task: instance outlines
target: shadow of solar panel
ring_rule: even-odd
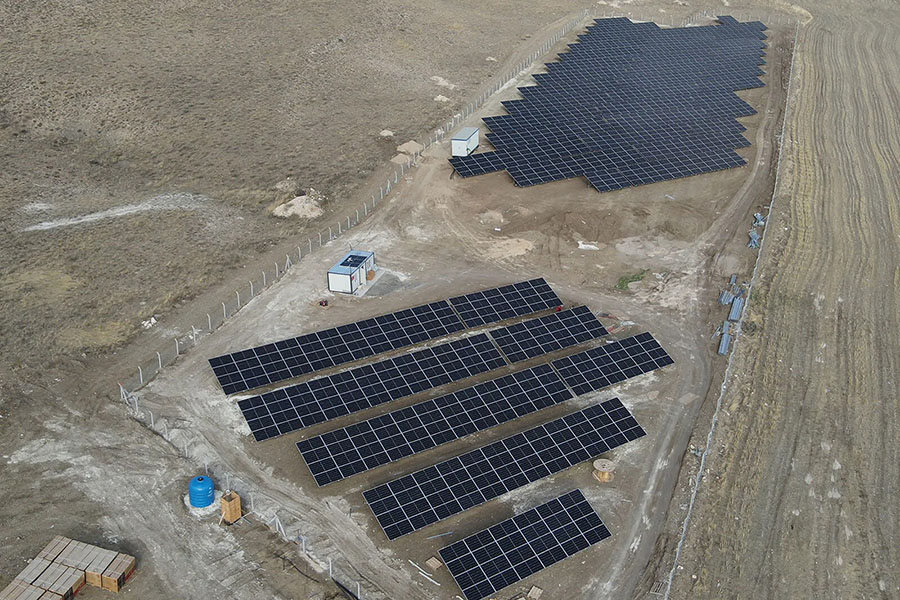
[[[542,277],[532,280],[452,298],[448,300],[468,327],[475,327],[560,306],[562,302]]]
[[[674,361],[648,332],[556,360],[551,363],[566,383],[578,396],[607,387],[673,363]]]
[[[440,301],[381,316],[209,359],[209,363],[225,393],[231,394],[278,382],[426,341],[466,329],[447,301]]]
[[[532,358],[607,335],[607,331],[587,307],[580,306],[543,317],[526,321],[493,331],[489,333],[506,357],[513,363]]]
[[[322,486],[512,420],[573,398],[571,394],[549,365],[541,365],[414,405],[299,442],[297,446],[317,483]]]
[[[734,150],[751,145],[740,133],[745,129],[736,119],[757,112],[734,91],[764,86],[760,79],[765,49],[765,26],[760,22],[741,23],[730,17],[720,17],[718,25],[664,30],[652,23],[633,23],[623,18],[596,20],[556,62],[546,64],[547,72],[533,76],[538,85],[518,88],[523,99],[503,102],[508,114],[483,119],[490,131],[486,136],[496,150],[449,159],[458,174],[467,177],[506,169],[517,185],[524,186],[581,176],[601,192],[740,166],[746,163]]]
[[[579,489],[568,493],[465,538],[440,550],[439,554],[467,600],[479,600],[521,580],[530,575],[573,555],[612,535]]]
[[[645,435],[644,431],[618,399],[614,398],[453,458],[365,491],[364,497],[388,538],[395,539],[497,497],[505,493],[564,469]]]
[[[506,362],[485,334],[479,334],[313,380],[242,400],[238,404],[256,440],[260,441],[365,409],[504,366]]]

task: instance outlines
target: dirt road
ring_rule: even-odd
[[[672,591],[671,598],[900,598],[900,511],[897,500],[900,489],[900,394],[898,388],[900,305],[896,296],[900,278],[900,130],[896,119],[900,108],[900,40],[895,34],[898,15],[894,7],[878,3],[849,6],[807,6],[815,18],[801,29],[779,192],[744,335],[737,350],[734,375],[724,400],[718,427]],[[693,441],[706,444],[702,418]],[[673,505],[671,515],[685,514]]]

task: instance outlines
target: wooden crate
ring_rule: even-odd
[[[31,584],[42,575],[42,574],[52,563],[46,559],[38,558],[34,558],[16,577],[16,578],[26,583]]]
[[[100,548],[96,548],[91,562],[85,570],[85,580],[86,584],[98,587],[102,587],[102,574],[110,565],[117,555],[117,552]]]
[[[62,536],[55,536],[51,541],[37,556],[37,558],[41,558],[50,561],[54,561],[65,548],[72,540]]]
[[[239,495],[234,491],[230,491],[224,495],[221,500],[222,516],[225,523],[231,524],[239,520],[242,516],[241,499]]]
[[[102,588],[111,591],[118,592],[135,570],[136,565],[135,558],[129,555],[119,553],[115,558],[110,565],[102,575]]]

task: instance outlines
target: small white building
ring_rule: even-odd
[[[375,271],[375,252],[352,250],[338,263],[327,272],[327,281],[329,291],[353,294],[361,287],[368,283],[367,274]]]
[[[462,127],[451,139],[451,150],[452,156],[467,156],[473,152],[479,145],[479,128],[475,127]]]

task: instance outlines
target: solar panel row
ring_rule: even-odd
[[[552,314],[541,318],[529,320],[490,332],[491,336],[511,363],[519,362],[607,335],[607,331],[587,307],[580,306],[572,309]]]
[[[534,76],[538,85],[519,88],[523,99],[503,102],[509,114],[483,119],[490,131],[487,137],[496,150],[450,159],[456,172],[466,177],[505,169],[520,187],[584,175],[595,188],[602,191],[692,175],[746,164],[734,150],[749,145],[736,118],[756,111],[735,94],[735,90],[761,87],[759,64],[763,64],[765,26],[760,23],[741,23],[724,16],[720,25],[663,30],[652,23],[632,23],[625,18],[597,20],[557,62],[546,64],[547,72]]]
[[[608,529],[579,490],[575,490],[463,539],[440,550],[441,557],[467,600],[479,600],[521,580],[528,576],[581,551],[611,536]]]
[[[262,394],[238,403],[255,437],[259,441],[397,399],[505,365],[503,357],[483,334],[465,341],[453,342],[344,372]],[[488,332],[490,336],[498,340],[512,353],[521,353],[523,348],[533,355],[563,348],[606,333],[599,321],[584,307],[560,312],[537,320],[537,325],[523,327],[514,325]],[[523,359],[518,354],[514,360]]]
[[[225,393],[231,394],[275,383],[321,370],[359,360],[447,335],[472,327],[529,314],[561,305],[561,301],[542,278],[505,286],[416,307],[346,325],[212,358],[209,362]]]
[[[559,375],[548,364],[536,367],[420,403],[300,442],[297,445],[317,483],[324,485],[460,438],[559,403],[572,397]],[[590,374],[592,361],[603,360],[603,368],[611,372],[610,365],[627,378],[673,362],[649,334],[642,334],[601,348],[574,355],[574,361],[559,365],[566,369],[567,383],[577,387],[583,393],[610,385],[609,376],[619,382],[618,375]],[[605,363],[605,357],[612,357],[615,363]],[[586,377],[590,377],[592,383],[586,386]],[[573,367],[574,363],[584,368]]]
[[[489,428],[564,401],[573,397],[556,373],[546,364],[477,385],[311,438],[298,442],[297,446],[317,483],[321,486]]]
[[[333,375],[312,380],[239,401],[238,405],[247,421],[256,440],[260,441],[374,406],[448,383],[460,380],[506,365],[504,360],[486,334],[479,334],[356,368]]]
[[[450,303],[468,327],[474,327],[544,310],[561,306],[562,302],[542,277],[532,280],[452,298]]]
[[[395,539],[497,497],[512,490],[562,470],[642,436],[646,433],[618,399],[611,399],[437,464],[365,491],[364,497],[388,538]]]
[[[278,382],[429,340],[463,330],[464,326],[447,301],[441,301],[317,332],[210,359],[209,362],[225,393],[231,394]]]
[[[643,333],[638,335],[598,347],[556,360],[551,363],[569,387],[578,395],[602,389],[625,380],[673,363],[673,360],[649,333]]]

